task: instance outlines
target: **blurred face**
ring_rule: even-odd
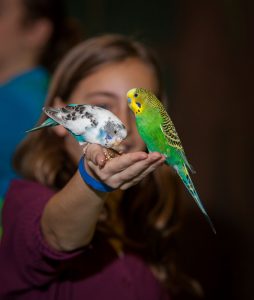
[[[23,47],[23,37],[25,33],[25,30],[22,25],[22,21],[24,14],[24,9],[22,5],[22,0],[0,0],[0,60],[0,67],[6,60],[11,59],[14,55],[18,55],[18,51],[22,51]]]
[[[69,103],[82,104],[90,104],[103,107],[113,112],[124,124],[127,128],[129,134],[123,144],[123,152],[132,152],[144,150],[145,146],[137,131],[135,121],[134,115],[128,106],[126,95],[127,91],[135,87],[141,87],[152,90],[155,94],[158,88],[158,84],[152,69],[147,65],[137,59],[132,58],[118,63],[110,64],[103,66],[95,72],[80,82],[76,87],[70,96]],[[81,149],[73,138],[68,134],[66,137],[66,146],[77,162],[81,153]]]

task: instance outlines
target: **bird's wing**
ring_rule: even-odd
[[[90,105],[86,104],[80,105],[74,104],[70,104],[66,106],[61,108],[43,108],[44,112],[52,119],[70,131],[77,139],[81,136],[82,142],[84,138],[83,135],[89,131],[93,129],[97,130],[101,121],[99,116],[101,116],[99,108],[95,108],[95,106]]]
[[[72,106],[68,106],[60,108],[54,108],[50,107],[48,108],[44,107],[43,110],[50,118],[54,120],[61,125],[63,125],[64,126],[67,122],[71,120],[76,120],[79,116],[80,118],[80,112],[78,109],[79,106],[77,105],[70,105]]]
[[[169,145],[179,150],[183,151],[183,148],[180,140],[176,131],[173,123],[169,117],[163,117],[163,121],[161,125],[160,123],[161,132],[162,131],[167,140]]]
[[[192,173],[196,173],[194,169],[188,161],[184,152],[184,150],[179,137],[176,131],[173,123],[169,117],[165,118],[162,119],[164,120],[160,127],[163,133],[166,138],[169,145],[179,150],[179,153],[183,160],[186,165]]]

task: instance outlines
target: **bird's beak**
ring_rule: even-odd
[[[123,144],[120,143],[122,142],[118,143],[120,142],[116,143],[112,146],[112,149],[119,153],[123,153],[123,148],[124,148]]]

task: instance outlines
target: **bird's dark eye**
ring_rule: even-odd
[[[136,94],[135,92],[134,97],[137,98],[138,96],[137,92]]]

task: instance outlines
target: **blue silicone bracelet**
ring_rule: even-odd
[[[79,162],[78,169],[82,178],[86,184],[87,184],[94,189],[103,192],[110,192],[114,190],[114,189],[110,187],[102,182],[96,180],[88,174],[85,168],[84,157],[85,156],[82,156]]]

